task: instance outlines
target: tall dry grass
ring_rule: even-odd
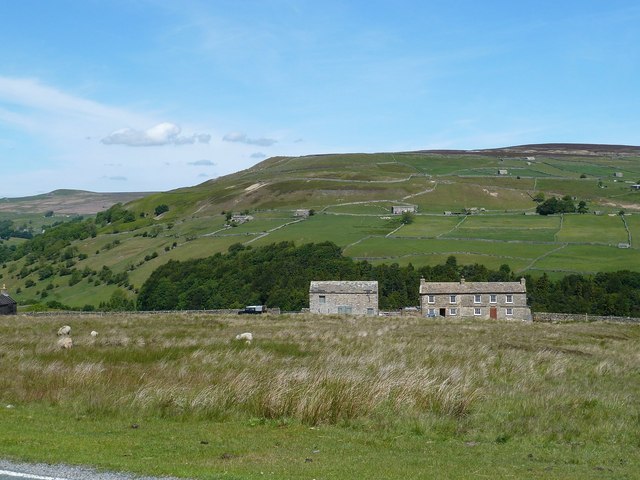
[[[310,424],[368,422],[397,426],[407,425],[448,435],[465,434],[506,440],[514,436],[535,436],[550,440],[573,441],[586,435],[597,441],[640,441],[638,432],[639,407],[640,327],[629,325],[589,324],[548,325],[464,321],[448,322],[423,319],[354,318],[295,316],[245,318],[177,315],[46,318],[7,317],[0,319],[0,401],[4,404],[47,403],[69,409],[77,415],[107,415],[189,417],[216,419],[235,417],[296,420]],[[57,348],[55,332],[62,323],[71,325],[75,348],[67,352]],[[256,338],[252,345],[233,342],[235,334],[250,330]],[[89,335],[91,329],[101,332],[96,340]]]

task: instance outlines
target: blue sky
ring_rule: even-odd
[[[366,152],[445,148],[486,148],[529,143],[570,142],[640,144],[640,5],[636,0],[434,1],[175,0],[24,0],[0,2],[0,163],[2,175],[0,198],[28,195],[64,188],[110,191],[166,190],[194,184],[245,168],[269,156],[340,152]]]

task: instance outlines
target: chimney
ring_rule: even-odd
[[[4,284],[3,283],[2,288],[0,291],[0,294],[7,296],[8,296],[8,292],[6,288],[6,285]]]
[[[465,284],[465,279],[466,278],[462,277],[460,279],[460,284]]]
[[[525,287],[526,287],[526,280],[523,276],[520,281],[521,285]]]

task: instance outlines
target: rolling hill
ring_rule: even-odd
[[[226,250],[231,244],[261,245],[287,240],[303,243],[330,240],[341,246],[346,255],[376,263],[431,265],[443,262],[450,255],[455,255],[460,263],[482,263],[493,269],[505,263],[518,273],[561,275],[627,269],[639,271],[640,192],[631,187],[640,179],[640,147],[572,144],[546,144],[471,151],[426,151],[362,154],[335,154],[270,158],[248,169],[191,187],[145,195],[125,203],[130,216],[99,224],[96,235],[71,241],[67,258],[23,258],[3,264],[0,275],[19,301],[58,301],[72,306],[95,305],[108,299],[116,289],[124,289],[131,297],[153,270],[170,259],[205,257]],[[589,214],[536,215],[534,197],[541,192],[546,197],[566,195],[587,204]],[[411,224],[404,225],[390,212],[393,205],[415,205],[418,210]],[[114,275],[127,273],[128,282],[119,286],[98,274],[106,267]],[[250,215],[251,219],[244,223],[226,221],[230,213]],[[307,218],[294,216],[297,209],[310,209],[316,214]],[[70,285],[73,269],[84,273],[80,281]],[[157,206],[167,206],[169,210],[156,216]],[[5,246],[19,241],[12,239]]]

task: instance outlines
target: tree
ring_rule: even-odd
[[[583,200],[578,203],[577,212],[577,213],[582,214],[584,214],[588,212],[588,208],[586,202]]]
[[[161,215],[161,214],[169,211],[169,209],[168,205],[164,204],[160,204],[156,206],[154,210],[155,215],[157,216]]]
[[[532,197],[534,202],[538,203],[539,204],[545,201],[545,196],[543,192],[538,192],[537,194]]]
[[[401,216],[401,223],[405,225],[408,225],[414,222],[414,215],[413,213],[408,211],[404,211]]]

